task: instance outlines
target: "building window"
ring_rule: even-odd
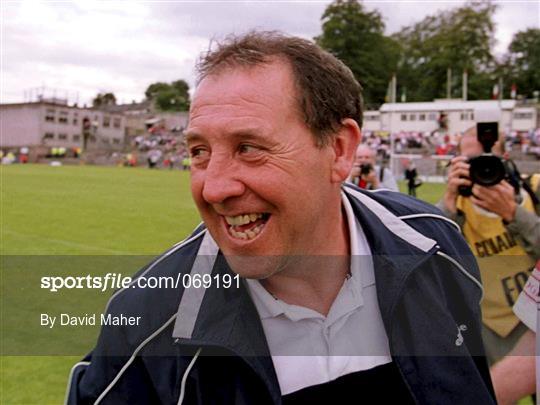
[[[68,122],[68,112],[66,111],[60,111],[59,113],[59,117],[58,122],[63,124],[67,124]]]
[[[474,114],[471,112],[461,112],[460,115],[460,120],[462,121],[473,120],[474,118]]]
[[[53,139],[54,139],[54,134],[52,133],[47,132],[49,133],[45,133],[43,137],[44,140]]]
[[[118,138],[114,138],[112,139],[113,143],[114,144],[120,144],[120,139]]]
[[[113,123],[114,128],[120,128],[121,126],[121,119],[119,118],[114,118]]]
[[[533,113],[531,112],[516,112],[513,114],[513,118],[516,119],[532,119],[533,117]]]
[[[53,109],[48,109],[46,110],[45,121],[48,122],[55,122],[55,110]]]
[[[75,142],[80,142],[80,135],[76,134],[77,135],[72,135],[72,141]]]
[[[59,140],[63,140],[63,141],[67,140],[67,134],[59,134],[58,137]]]
[[[89,140],[91,143],[95,143],[96,141],[96,137],[94,135],[90,135],[89,138]]]
[[[104,116],[103,119],[103,127],[106,128],[110,127],[110,123],[111,119],[109,116]]]
[[[409,119],[411,121],[415,121],[416,119],[416,114],[410,114]]]
[[[430,113],[429,116],[429,120],[435,121],[436,119],[437,121],[437,114],[433,113]]]
[[[419,120],[421,121],[425,121],[426,117],[426,114],[419,114]]]
[[[107,144],[109,144],[109,138],[105,138],[105,137],[101,139],[102,141],[102,143]]]
[[[401,114],[401,121],[407,121],[407,114]]]

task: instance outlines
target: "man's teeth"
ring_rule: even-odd
[[[234,226],[235,225],[245,225],[255,221],[263,217],[263,213],[250,213],[252,214],[248,214],[233,216],[225,216],[225,217],[227,224]]]
[[[264,226],[264,224],[260,224],[250,229],[243,232],[237,231],[234,230],[232,226],[229,228],[230,232],[234,237],[245,240],[250,240],[256,237],[260,232]]]
[[[256,237],[261,231],[265,224],[261,223],[248,229],[241,231],[234,228],[240,226],[247,225],[255,222],[265,216],[261,213],[251,213],[234,216],[225,216],[226,221],[229,226],[229,231],[232,236],[239,239],[246,240],[250,240]]]

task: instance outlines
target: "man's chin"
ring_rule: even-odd
[[[244,278],[253,279],[265,279],[279,272],[287,267],[288,260],[285,256],[257,255],[225,255],[226,260],[232,271]]]

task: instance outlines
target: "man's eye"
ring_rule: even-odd
[[[241,144],[239,147],[239,152],[242,153],[250,153],[260,151],[258,150],[260,149],[255,146],[247,144]]]
[[[201,157],[205,156],[205,155],[207,152],[205,148],[199,147],[195,147],[190,149],[190,155],[192,158]]]

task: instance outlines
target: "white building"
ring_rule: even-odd
[[[188,111],[178,112],[170,112],[156,111],[151,101],[146,100],[140,103],[109,105],[103,107],[103,111],[106,111],[112,114],[122,114],[125,118],[125,134],[128,142],[133,138],[137,136],[146,134],[149,127],[153,125],[159,125],[170,131],[175,130],[179,131],[185,129],[188,123]]]
[[[83,142],[83,122],[89,122],[91,128],[87,146],[102,149],[119,149],[124,145],[125,119],[122,114],[110,113],[92,109],[70,106],[66,103],[42,100],[43,101],[11,104],[0,104],[0,147],[31,147],[35,146],[58,147],[81,147]]]
[[[452,134],[457,134],[475,125],[475,113],[487,111],[495,111],[499,117],[499,128],[504,131],[526,131],[537,128],[537,116],[538,112],[536,106],[517,106],[516,100],[488,100],[470,101],[441,99],[430,102],[384,103],[378,111],[365,111],[364,116],[364,124],[363,129],[373,131],[398,132],[402,131],[421,132],[432,132],[438,129],[441,115],[445,115],[447,120],[448,132]]]
[[[369,131],[380,131],[381,129],[381,113],[378,111],[365,111],[363,115],[363,127],[362,129]]]

